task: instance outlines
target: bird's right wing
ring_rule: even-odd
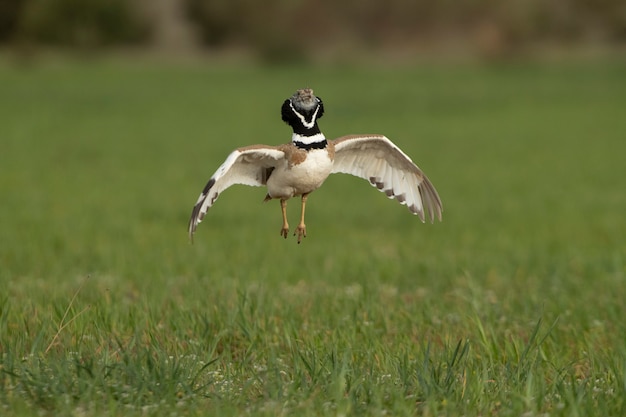
[[[221,193],[232,185],[239,184],[253,186],[264,186],[273,169],[285,156],[284,152],[273,146],[260,145],[238,148],[230,154],[209,180],[200,195],[192,211],[188,227],[189,235],[191,239],[197,227],[204,217],[209,209],[215,202]]]

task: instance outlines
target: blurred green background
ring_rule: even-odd
[[[159,229],[165,225],[185,225],[188,203],[232,148],[257,142],[282,143],[290,133],[277,117],[277,106],[298,87],[311,86],[327,101],[328,115],[321,122],[329,137],[355,132],[382,132],[397,142],[429,174],[442,195],[446,209],[444,231],[459,215],[454,237],[469,250],[487,244],[470,230],[473,218],[500,243],[545,245],[547,251],[566,243],[589,247],[603,236],[612,246],[620,240],[612,234],[622,229],[620,212],[623,163],[616,161],[624,134],[624,47],[626,39],[626,9],[620,1],[478,1],[466,2],[387,1],[333,2],[329,1],[169,0],[147,1],[95,0],[19,0],[0,3],[2,142],[5,234],[5,274],[15,277],[56,266],[59,273],[69,267],[77,271],[111,269],[112,236],[141,241],[151,231],[171,245],[173,238]],[[583,225],[597,227],[593,240],[578,242],[576,232]],[[15,245],[12,236],[24,238],[42,252],[33,258],[34,247]],[[351,214],[348,224],[360,216],[372,228],[371,212]],[[536,235],[528,222],[547,222]],[[606,211],[604,216],[590,215],[595,204]],[[248,206],[232,220],[251,214]],[[81,239],[67,239],[72,232],[83,234]],[[93,241],[83,242],[87,230]],[[189,255],[170,255],[174,261]],[[71,258],[66,266],[56,260]]]

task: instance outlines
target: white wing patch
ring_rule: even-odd
[[[266,182],[270,172],[286,155],[275,147],[260,145],[256,145],[235,150],[230,154],[209,180],[199,197],[193,209],[189,223],[188,231],[191,239],[197,227],[204,217],[209,209],[215,202],[221,193],[232,185],[239,184],[253,186],[263,186]]]
[[[335,155],[333,173],[347,173],[367,180],[375,187],[386,194],[388,198],[395,199],[400,203],[407,206],[410,212],[419,216],[421,220],[425,222],[425,211],[432,223],[436,217],[441,221],[442,203],[433,185],[424,174],[403,151],[387,138],[381,135],[352,135],[338,138],[331,142],[335,145]]]

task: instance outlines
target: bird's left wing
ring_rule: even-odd
[[[332,141],[335,149],[335,157],[332,173],[345,173],[357,176],[367,180],[375,187],[386,194],[390,198],[394,198],[402,204],[407,206],[411,213],[418,215],[423,222],[425,218],[425,211],[427,211],[430,221],[434,222],[435,216],[441,221],[442,204],[437,192],[426,176],[403,151],[383,135],[351,135],[340,137]]]
[[[221,193],[232,185],[239,184],[253,186],[262,186],[266,184],[267,179],[278,162],[284,158],[284,152],[273,146],[255,145],[237,149],[231,153],[208,181],[193,208],[188,227],[189,235],[191,239],[197,227],[204,217],[209,209],[215,202]]]

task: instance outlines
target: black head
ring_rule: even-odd
[[[323,104],[321,99],[313,94],[313,89],[306,88],[295,91],[297,92],[283,103],[281,111],[283,120],[292,127],[294,133],[305,136],[312,136],[321,132],[317,124],[317,119],[321,118],[324,112]]]

